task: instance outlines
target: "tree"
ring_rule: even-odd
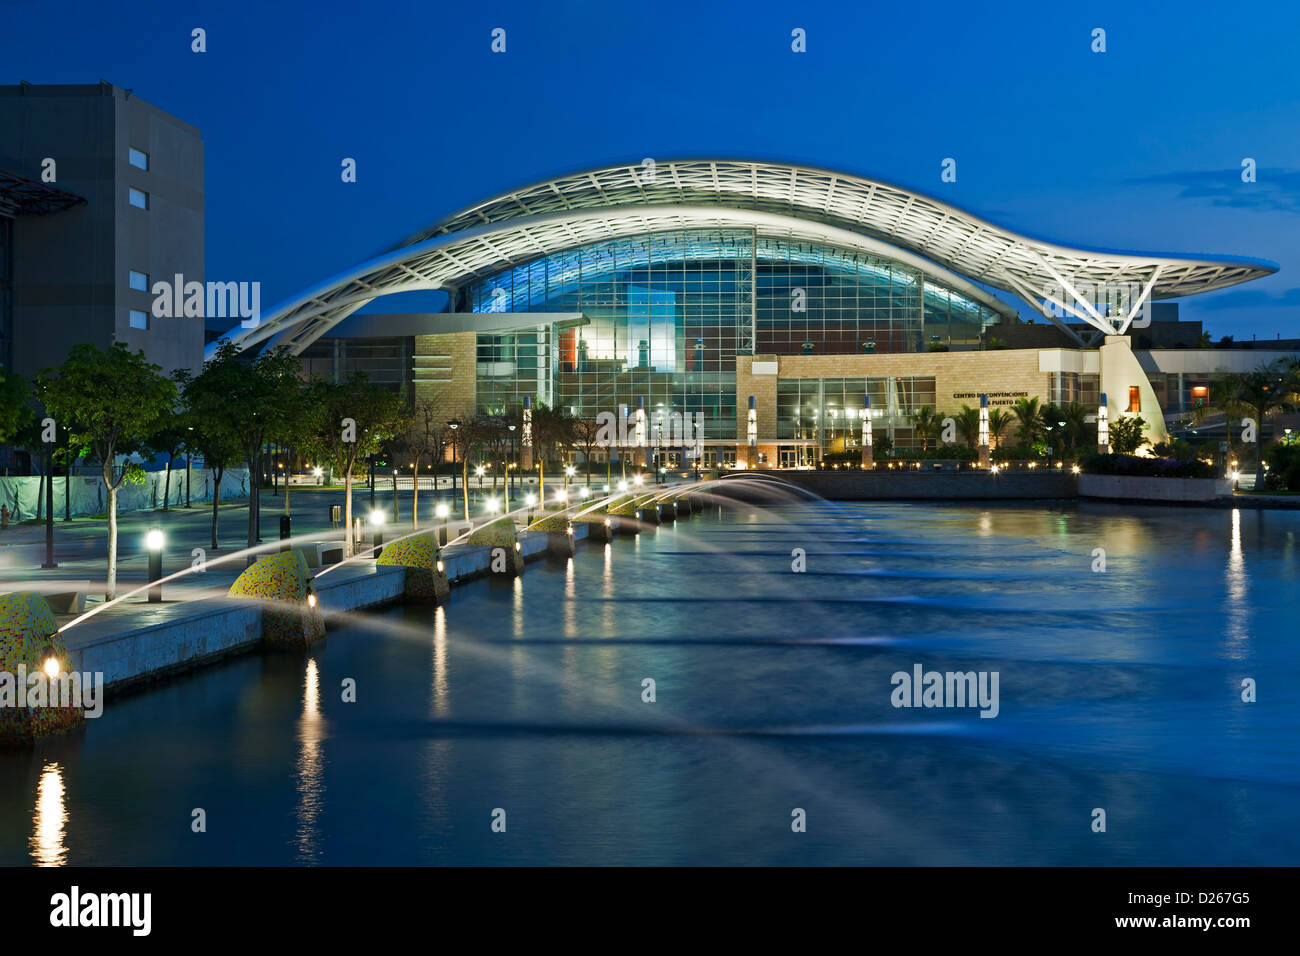
[[[573,427],[574,442],[583,449],[587,486],[591,485],[591,469],[593,448],[597,447],[602,427],[594,418],[575,420]]]
[[[1042,434],[1044,421],[1038,398],[1021,398],[1017,400],[1012,409],[1020,431],[1022,444],[1033,445],[1037,438]]]
[[[26,382],[19,376],[0,372],[0,445],[12,442],[22,429],[33,417]]]
[[[167,456],[164,499],[162,510],[169,511],[170,489],[170,480],[175,456],[189,437],[188,424],[183,412],[178,409],[175,414],[168,417],[159,429],[155,431],[147,443],[148,450],[156,454],[162,454]],[[182,384],[184,379],[180,377],[177,381],[178,386]]]
[[[228,467],[239,461],[243,446],[240,422],[229,413],[227,398],[237,386],[242,374],[236,363],[240,362],[237,351],[228,344],[223,344],[213,358],[204,364],[198,376],[191,376],[187,370],[180,370],[175,375],[180,389],[182,404],[188,427],[187,453],[197,450],[202,456],[213,477],[211,547],[214,551],[219,547],[218,524],[221,482]]]
[[[162,374],[160,367],[148,362],[142,350],[133,353],[120,341],[104,351],[86,343],[73,346],[63,364],[57,370],[43,369],[37,377],[37,394],[49,414],[69,431],[72,444],[88,447],[100,464],[101,476],[108,498],[108,560],[106,598],[111,601],[116,595],[117,557],[117,493],[131,466],[117,466],[117,455],[143,445],[175,407],[176,385]]]
[[[923,451],[927,451],[929,442],[934,439],[941,427],[942,418],[932,406],[926,405],[916,410],[913,416],[913,423],[916,436],[921,439]]]
[[[970,448],[974,448],[978,440],[979,434],[979,410],[963,404],[962,410],[958,415],[954,416],[957,432]]]
[[[309,387],[306,405],[310,428],[305,429],[304,450],[314,459],[329,462],[337,473],[343,475],[345,488],[345,556],[352,556],[354,544],[352,533],[352,483],[355,463],[379,452],[385,444],[406,427],[402,399],[395,392],[370,382],[364,372],[358,372],[350,379],[337,383],[316,379]]]
[[[1123,454],[1133,454],[1143,444],[1143,433],[1146,423],[1141,416],[1122,416],[1109,425],[1109,434],[1111,446],[1116,453]]]
[[[250,477],[247,547],[247,562],[251,565],[256,559],[253,553],[259,536],[260,514],[260,479],[264,450],[270,440],[283,434],[291,425],[294,417],[302,414],[300,396],[303,389],[300,360],[285,348],[277,348],[253,357],[240,352],[229,342],[222,344],[212,361],[223,366],[219,377],[227,389],[220,413],[236,424],[243,458],[248,465]]]
[[[1272,363],[1265,363],[1251,371],[1238,376],[1234,394],[1235,404],[1253,418],[1255,425],[1256,467],[1262,460],[1262,435],[1265,419],[1275,412],[1290,412],[1296,409],[1296,394],[1300,387],[1297,382],[1297,365],[1285,359],[1280,359]]]
[[[989,411],[988,421],[990,444],[994,446],[1000,445],[1002,435],[1014,420],[1014,416],[1009,412],[1000,408],[995,408]]]
[[[435,463],[435,490],[437,482],[436,463],[440,462],[446,443],[446,425],[439,412],[439,407],[434,401],[420,400],[415,403],[402,441],[403,447],[410,459],[413,471],[412,529],[418,528],[418,483],[420,464],[426,457]]]
[[[1073,401],[1057,407],[1060,419],[1065,421],[1064,432],[1065,443],[1068,448],[1076,449],[1086,444],[1095,445],[1095,441],[1090,443],[1086,441],[1089,430],[1087,421],[1088,409],[1077,401]]]

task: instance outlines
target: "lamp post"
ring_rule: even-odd
[[[50,440],[45,443],[46,454],[45,481],[45,511],[46,551],[45,560],[41,567],[45,569],[54,569],[58,567],[54,559],[53,479],[53,439],[54,419],[47,419],[50,429]]]
[[[990,463],[990,439],[988,394],[981,394],[978,425],[979,467],[986,470]]]
[[[756,451],[758,430],[757,426],[756,403],[755,396],[751,395],[748,398],[747,427],[748,460],[747,465],[754,469],[757,465],[757,455]]]
[[[1102,454],[1109,454],[1110,450],[1108,416],[1108,406],[1106,393],[1101,393],[1097,416],[1097,433],[1098,451]]]
[[[510,455],[511,463],[515,463],[515,434],[517,426],[513,423],[509,423],[508,427],[510,439]],[[506,491],[507,501],[507,511],[509,510],[508,505],[508,499],[510,491],[509,485],[512,480],[511,469],[508,464],[506,471],[507,493]]]
[[[569,479],[573,477],[575,473],[575,468],[571,465],[567,465],[564,470],[564,483],[563,487],[566,498],[567,498]]]
[[[148,603],[160,603],[162,599],[162,589],[159,583],[162,577],[162,552],[165,542],[165,537],[160,528],[154,527],[147,533],[145,542],[148,553],[148,581],[151,586],[148,592]]]
[[[185,447],[186,455],[186,501],[185,506],[187,509],[191,507],[190,491],[191,487],[192,455],[193,451],[191,445],[193,438],[189,436]],[[193,426],[187,426],[187,432],[193,432]]]
[[[872,425],[870,410],[870,395],[864,395],[864,407],[860,410],[861,420],[861,459],[862,467],[867,470],[874,470],[874,457]]]
[[[456,433],[460,425],[460,420],[450,420],[447,424],[452,433],[451,445],[452,455],[452,468],[451,497],[454,502],[456,495],[456,475],[457,453],[457,444]]]
[[[439,532],[439,542],[440,546],[446,546],[448,536],[446,523],[450,510],[448,505],[444,503],[437,503],[435,506],[435,516],[438,521],[441,522]]]
[[[385,513],[380,509],[374,509],[370,514],[370,523],[372,528],[373,546],[373,557],[378,558],[381,552],[383,544],[383,528],[385,521]]]

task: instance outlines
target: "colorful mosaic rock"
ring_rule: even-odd
[[[64,641],[58,633],[54,615],[44,596],[35,592],[15,592],[0,596],[0,671],[12,677],[15,696],[13,703],[26,702],[26,688],[17,686],[18,675],[24,672],[29,675],[40,674],[47,658],[52,656],[58,659],[61,672],[68,673],[71,664]],[[85,720],[81,707],[21,706],[0,706],[0,746],[29,745],[39,738],[79,726]]]
[[[406,572],[404,589],[405,597],[413,601],[441,603],[449,597],[449,586],[445,571],[439,567],[441,563],[441,552],[432,534],[411,535],[386,545],[377,560],[377,565],[404,567]]]
[[[503,516],[473,531],[467,539],[467,544],[474,546],[487,546],[493,548],[504,548],[506,552],[506,566],[504,572],[498,571],[494,569],[493,573],[506,573],[512,575],[518,575],[524,571],[524,561],[521,553],[513,519],[509,517]]]
[[[263,613],[263,642],[269,647],[303,648],[325,637],[325,625],[305,558],[300,551],[289,551],[262,556],[236,579],[229,592],[230,597],[247,598],[269,602]]]

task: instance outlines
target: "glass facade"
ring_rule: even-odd
[[[413,343],[410,338],[373,338],[359,339],[322,337],[306,348],[300,356],[304,377],[317,377],[334,382],[344,381],[359,371],[364,372],[371,383],[382,385],[408,398],[409,369],[412,363]]]
[[[910,377],[788,379],[777,382],[777,439],[811,441],[828,451],[856,447],[861,434],[861,411],[865,406],[865,397],[870,396],[873,435],[887,435],[896,442],[908,443],[912,434],[912,416],[920,407],[936,405],[936,387],[934,377]]]
[[[758,236],[747,230],[691,230],[645,235],[599,243],[541,258],[467,286],[457,300],[457,310],[487,313],[532,312],[582,314],[572,322],[477,336],[477,395],[481,410],[498,410],[520,404],[526,394],[587,419],[644,398],[650,416],[656,408],[703,417],[706,440],[736,438],[736,354],[854,354],[922,351],[933,341],[971,343],[997,318],[994,311],[930,280],[911,266],[850,250],[787,239]]]
[[[1100,400],[1099,376],[1095,374],[1088,374],[1069,372],[1050,372],[1049,377],[1049,401],[1059,405],[1075,402],[1086,405],[1096,405]]]

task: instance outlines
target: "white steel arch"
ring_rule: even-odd
[[[376,297],[397,292],[456,288],[465,282],[549,254],[585,244],[642,233],[718,227],[752,227],[762,235],[824,242],[902,260],[1006,315],[1009,308],[971,283],[978,282],[1016,295],[1064,328],[1057,311],[1069,314],[1107,334],[1124,333],[1147,300],[1170,298],[1219,289],[1276,272],[1274,262],[1236,257],[1200,258],[1169,254],[1148,255],[1067,247],[1017,234],[933,198],[880,181],[798,165],[752,161],[689,159],[615,166],[552,179],[495,197],[443,220],[388,253],[330,279],[274,308],[254,330],[234,330],[228,337],[244,348],[271,340],[300,352],[323,332]],[[1097,306],[1097,289],[1121,290],[1113,308],[1104,311]]]

